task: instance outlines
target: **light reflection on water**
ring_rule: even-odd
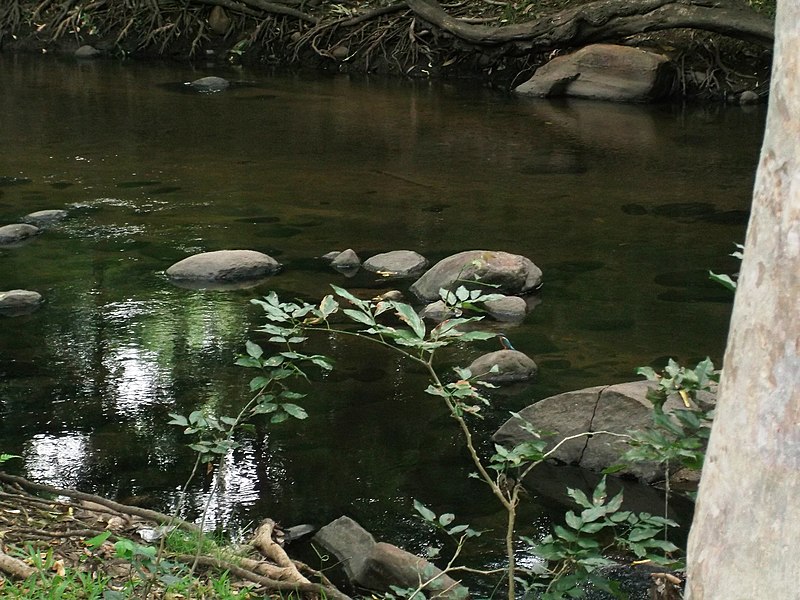
[[[627,106],[522,101],[479,90],[367,80],[248,76],[270,92],[269,100],[249,102],[254,90],[237,90],[210,98],[174,93],[162,84],[193,79],[185,69],[162,65],[61,63],[0,55],[2,138],[8,149],[0,175],[0,223],[12,222],[35,210],[67,207],[71,217],[20,248],[0,249],[1,287],[40,290],[46,301],[35,314],[0,321],[0,435],[4,451],[26,456],[22,472],[36,479],[121,497],[146,494],[163,510],[175,505],[177,487],[188,477],[194,459],[179,428],[167,427],[168,413],[207,409],[234,415],[246,399],[249,374],[231,365],[247,339],[266,340],[253,331],[262,318],[247,300],[274,290],[285,299],[322,297],[335,282],[370,298],[394,286],[362,272],[348,280],[314,257],[352,246],[362,257],[399,248],[415,249],[434,261],[457,251],[475,248],[501,249],[531,257],[543,270],[545,286],[523,324],[503,326],[515,347],[537,359],[542,369],[533,385],[498,391],[477,434],[488,434],[514,409],[561,391],[634,379],[634,368],[673,356],[683,362],[722,355],[730,303],[705,277],[705,269],[733,273],[737,263],[727,256],[743,236],[763,119],[738,110]],[[301,385],[308,421],[258,427],[225,462],[225,489],[213,499],[213,527],[245,523],[268,515],[285,523],[326,522],[346,512],[382,537],[425,545],[410,514],[412,497],[440,512],[453,510],[465,521],[496,525],[495,509],[474,481],[449,418],[424,392],[425,376],[399,358],[369,345],[323,336],[310,341],[309,351],[333,355],[337,370]],[[269,253],[286,266],[280,274],[251,290],[199,291],[172,287],[162,272],[192,252],[246,247]],[[467,364],[490,346],[456,348],[442,357],[445,367]],[[208,481],[199,479],[191,488],[189,517],[196,518],[208,494]],[[546,509],[536,507],[529,523],[536,528]]]

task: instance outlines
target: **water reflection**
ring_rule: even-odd
[[[50,435],[42,434],[36,435],[26,444],[22,454],[28,476],[35,481],[45,482],[56,487],[67,488],[74,488],[81,479],[81,474],[84,468],[87,456],[90,449],[89,436],[85,434]]]

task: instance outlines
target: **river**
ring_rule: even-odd
[[[167,425],[168,415],[203,408],[230,414],[246,400],[249,374],[232,363],[262,320],[249,299],[274,290],[283,298],[319,299],[333,282],[368,297],[389,289],[388,283],[365,273],[348,280],[317,258],[329,251],[354,248],[362,259],[386,250],[413,249],[434,261],[466,249],[497,249],[528,256],[545,272],[538,304],[522,324],[504,331],[517,348],[537,360],[541,373],[533,383],[498,392],[477,433],[488,435],[514,410],[562,390],[633,380],[639,365],[663,366],[668,356],[690,365],[708,355],[720,365],[731,307],[730,294],[707,278],[707,271],[736,272],[738,262],[728,255],[743,241],[764,119],[762,107],[644,106],[521,99],[464,84],[293,74],[176,63],[98,62],[0,54],[0,141],[0,225],[40,209],[67,208],[70,217],[23,246],[0,249],[0,288],[39,290],[46,302],[32,315],[0,319],[0,451],[23,457],[5,467],[36,480],[171,510],[194,461],[181,430]],[[423,392],[426,379],[397,356],[346,340],[320,339],[312,347],[335,358],[337,370],[306,385],[308,420],[258,428],[226,462],[224,485],[213,500],[209,527],[236,534],[267,515],[285,524],[326,522],[346,513],[384,539],[418,551],[431,540],[411,509],[412,498],[478,526],[496,527],[499,510],[470,472],[457,432],[441,406]],[[173,287],[162,271],[192,252],[243,247],[269,253],[285,266],[269,283],[250,290],[202,291]],[[522,527],[544,532],[560,503],[530,501]],[[183,83],[208,75],[228,77],[237,85],[219,94],[192,94]],[[208,478],[198,477],[191,486],[187,516],[194,518],[208,495]],[[464,364],[497,346],[488,342],[448,356],[445,364]]]

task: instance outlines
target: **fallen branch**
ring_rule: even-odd
[[[65,496],[76,499],[92,502],[106,507],[120,513],[136,516],[164,524],[172,524],[184,530],[196,534],[201,532],[200,528],[193,524],[159,512],[147,509],[121,504],[102,497],[74,490],[58,488],[29,481],[21,477],[0,472],[0,480],[19,485],[24,488],[43,492],[57,496]]]
[[[0,547],[0,571],[5,573],[14,578],[24,580],[36,573],[36,570],[20,560],[5,554]]]

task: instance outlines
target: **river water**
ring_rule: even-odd
[[[230,414],[246,400],[249,374],[232,363],[262,319],[248,300],[272,290],[287,298],[319,299],[333,282],[370,297],[388,289],[388,283],[362,274],[347,280],[316,257],[351,246],[363,258],[394,249],[414,249],[434,261],[464,249],[498,249],[528,256],[545,272],[540,302],[521,325],[504,330],[517,348],[535,358],[542,372],[534,383],[499,392],[478,433],[489,435],[509,414],[536,400],[568,389],[632,380],[637,365],[663,365],[669,356],[689,365],[707,355],[720,364],[731,306],[728,292],[707,280],[707,271],[735,272],[738,262],[727,255],[743,240],[764,120],[763,109],[625,105],[524,100],[464,85],[296,75],[172,64],[97,62],[0,55],[0,224],[12,223],[31,211],[65,207],[71,217],[20,248],[0,248],[0,289],[26,288],[42,292],[46,303],[30,316],[0,319],[0,451],[23,456],[6,467],[36,480],[170,509],[194,461],[180,430],[166,425],[168,414],[204,408]],[[451,421],[424,389],[424,376],[396,356],[356,342],[322,339],[312,349],[334,356],[337,371],[306,386],[308,420],[258,428],[226,462],[224,485],[212,502],[211,526],[233,533],[268,515],[287,525],[305,521],[319,525],[346,513],[382,538],[417,550],[430,540],[413,517],[412,498],[480,526],[497,526],[497,509],[479,483],[466,477],[470,469]],[[255,290],[193,291],[170,286],[162,271],[191,252],[243,247],[269,253],[285,266],[280,274]],[[217,74],[240,83],[222,94],[190,94],[182,82]],[[531,501],[522,526],[542,530],[559,503]],[[195,517],[209,490],[208,478],[198,477],[190,488],[188,516]],[[464,364],[496,346],[487,342],[446,356],[446,364]]]

